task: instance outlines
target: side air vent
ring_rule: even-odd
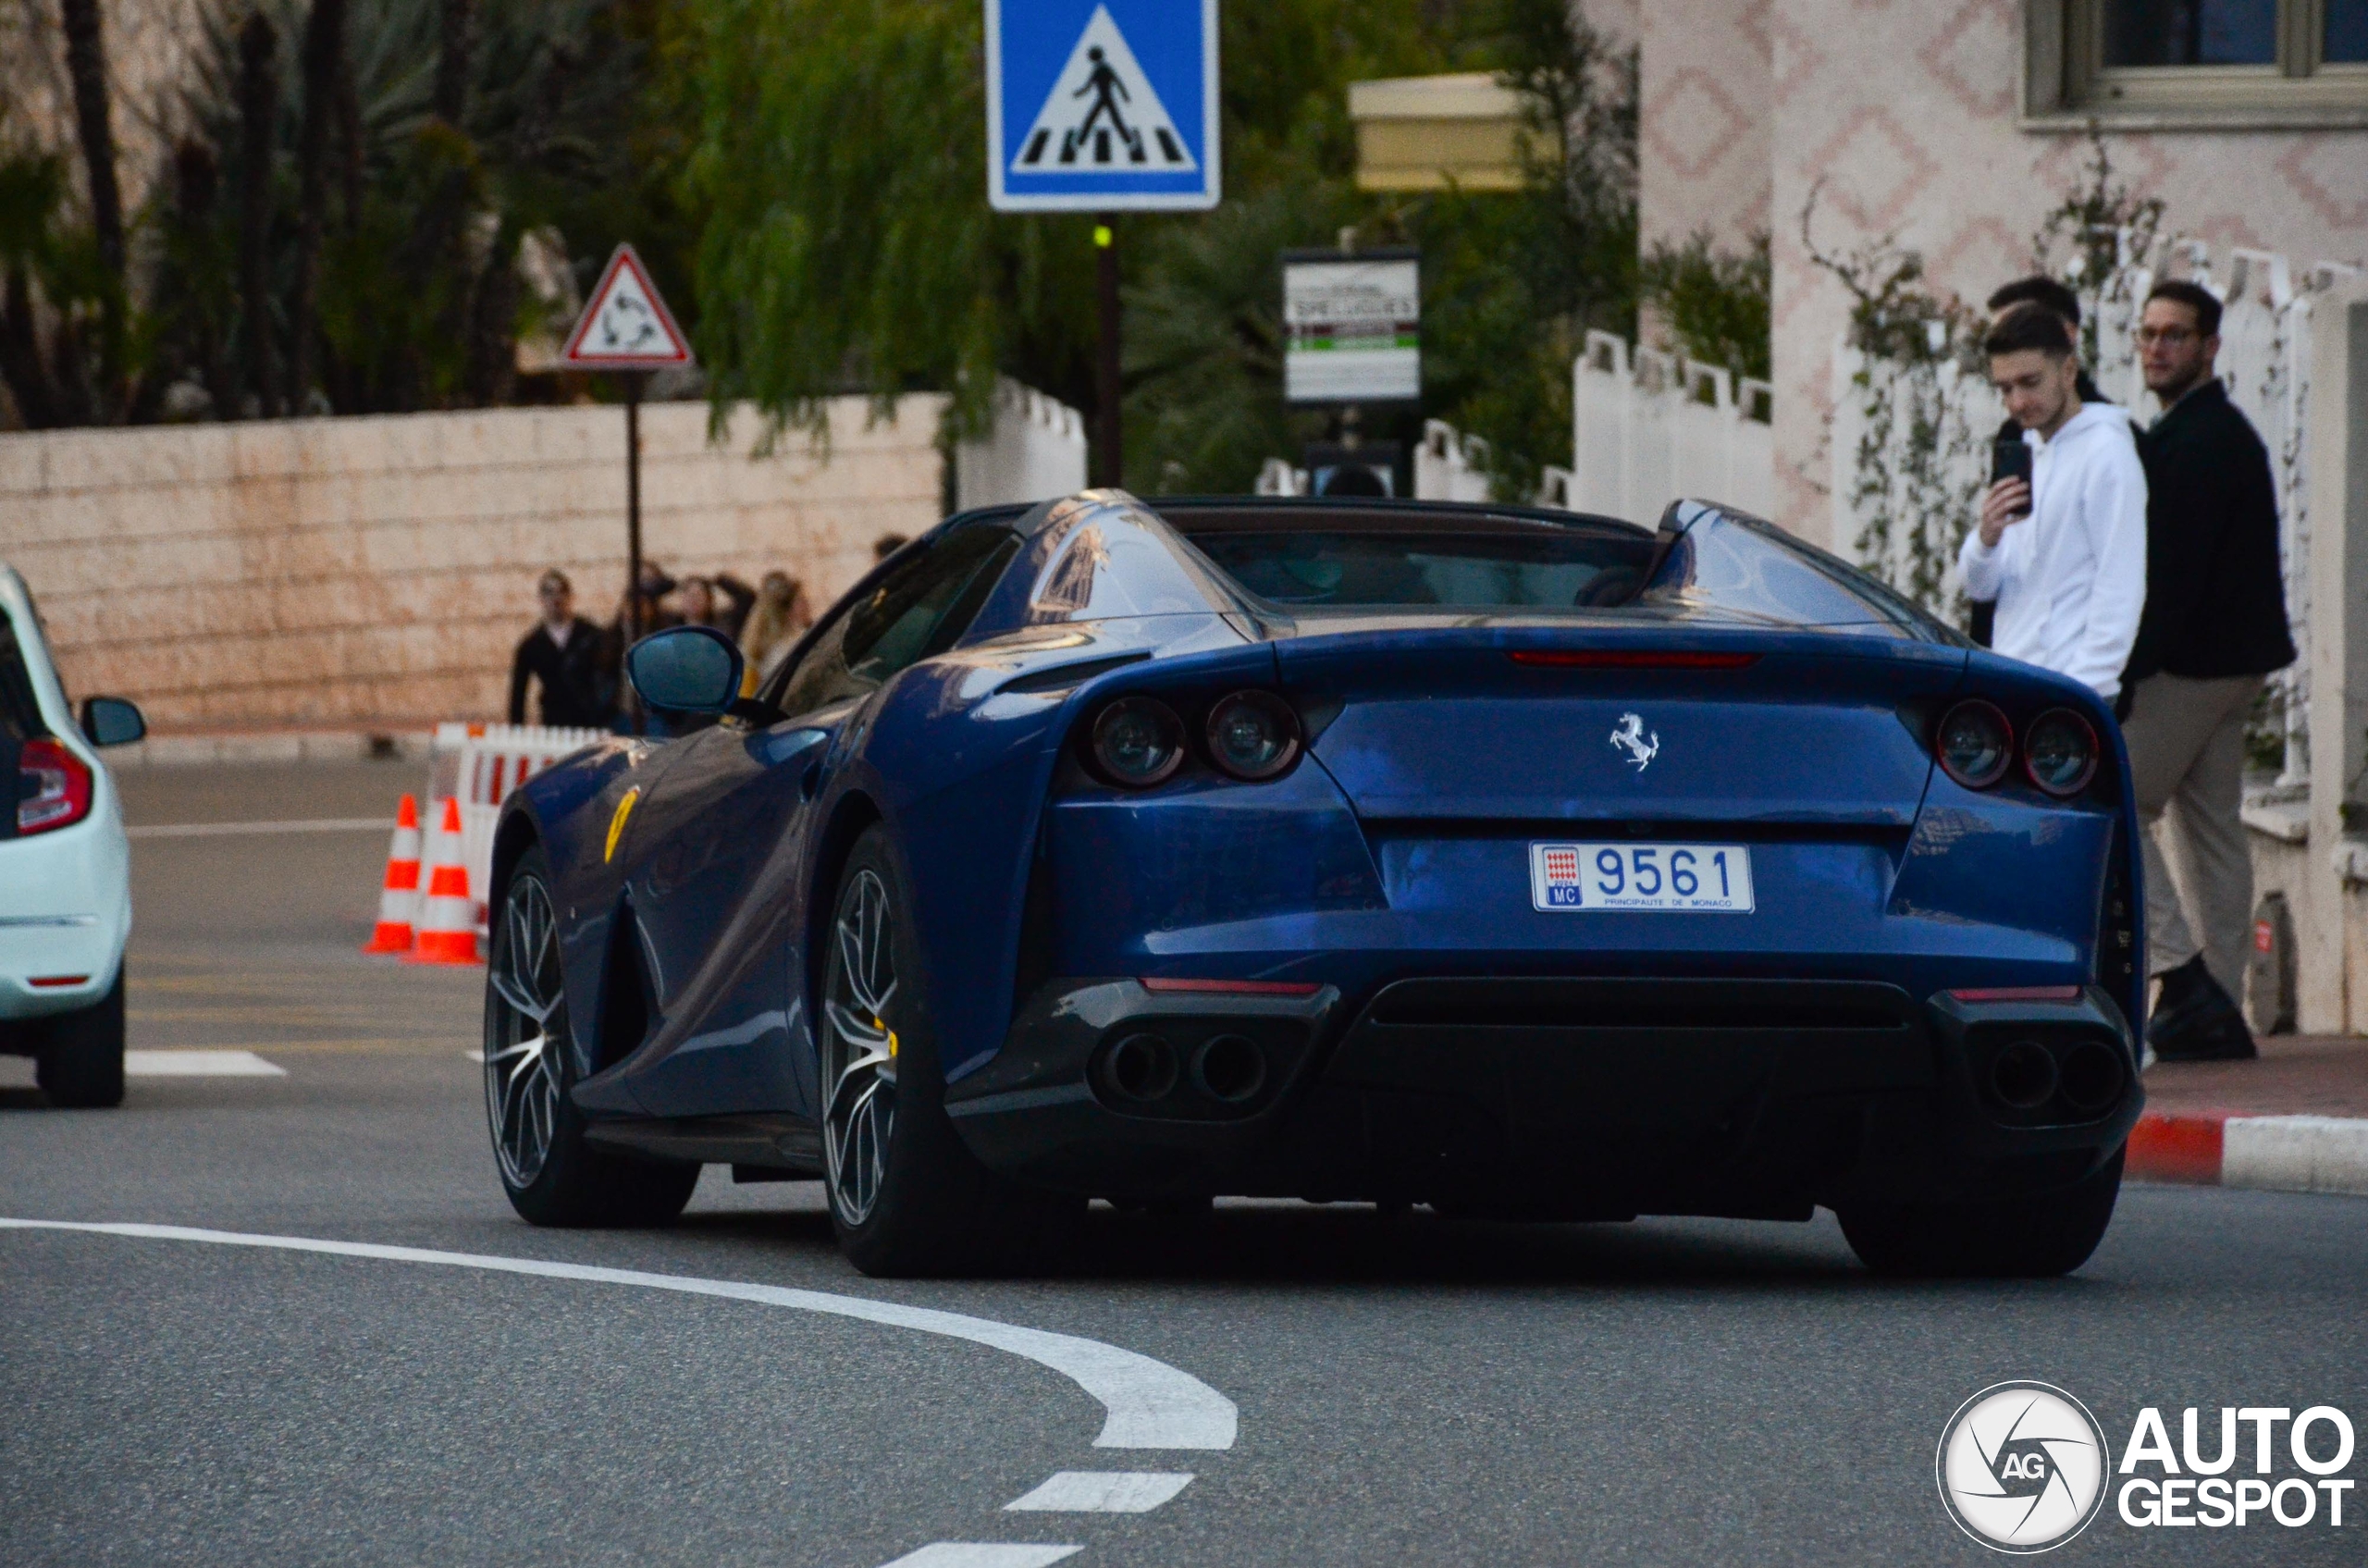
[[[1074,662],[1022,674],[1005,683],[998,689],[1005,692],[1046,693],[1072,689],[1102,674],[1141,661],[1151,656],[1148,650]]]

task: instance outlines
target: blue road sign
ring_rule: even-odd
[[[990,201],[996,210],[1079,211],[1206,209],[1220,200],[1215,0],[986,0]]]

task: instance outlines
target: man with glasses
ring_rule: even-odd
[[[613,711],[616,684],[613,644],[598,625],[574,614],[572,585],[565,574],[556,569],[545,572],[536,587],[541,619],[515,650],[510,685],[509,722],[525,722],[525,696],[530,676],[540,685],[539,722],[549,726],[608,728]]]
[[[2132,696],[2123,727],[2146,839],[2146,918],[2152,969],[2161,984],[2147,1039],[2163,1060],[2247,1059],[2257,1054],[2235,998],[2247,962],[2252,878],[2240,810],[2246,726],[2265,675],[2295,660],[2285,610],[2275,487],[2265,446],[2214,373],[2222,304],[2193,281],[2158,282],[2144,303],[2138,338],[2145,383],[2164,410],[2140,442],[2148,479],[2147,599],[2124,684]]]

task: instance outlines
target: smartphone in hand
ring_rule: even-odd
[[[1994,442],[1991,478],[1992,485],[2008,478],[2020,479],[2028,488],[2031,483],[2033,473],[2033,451],[2024,440],[2001,438]],[[2030,507],[2028,502],[2013,515],[2029,516]]]

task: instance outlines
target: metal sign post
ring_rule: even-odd
[[[1122,211],[1206,210],[1220,201],[1216,0],[986,0],[986,33],[989,200],[994,210],[1096,213],[1098,348],[1093,481],[1105,486],[1121,482],[1118,273],[1114,215]]]
[[[627,572],[623,615],[628,648],[642,634],[639,406],[650,371],[694,363],[690,347],[630,243],[621,243],[615,250],[562,351],[560,362],[572,367],[623,374],[626,432]],[[638,711],[628,683],[628,702]]]

